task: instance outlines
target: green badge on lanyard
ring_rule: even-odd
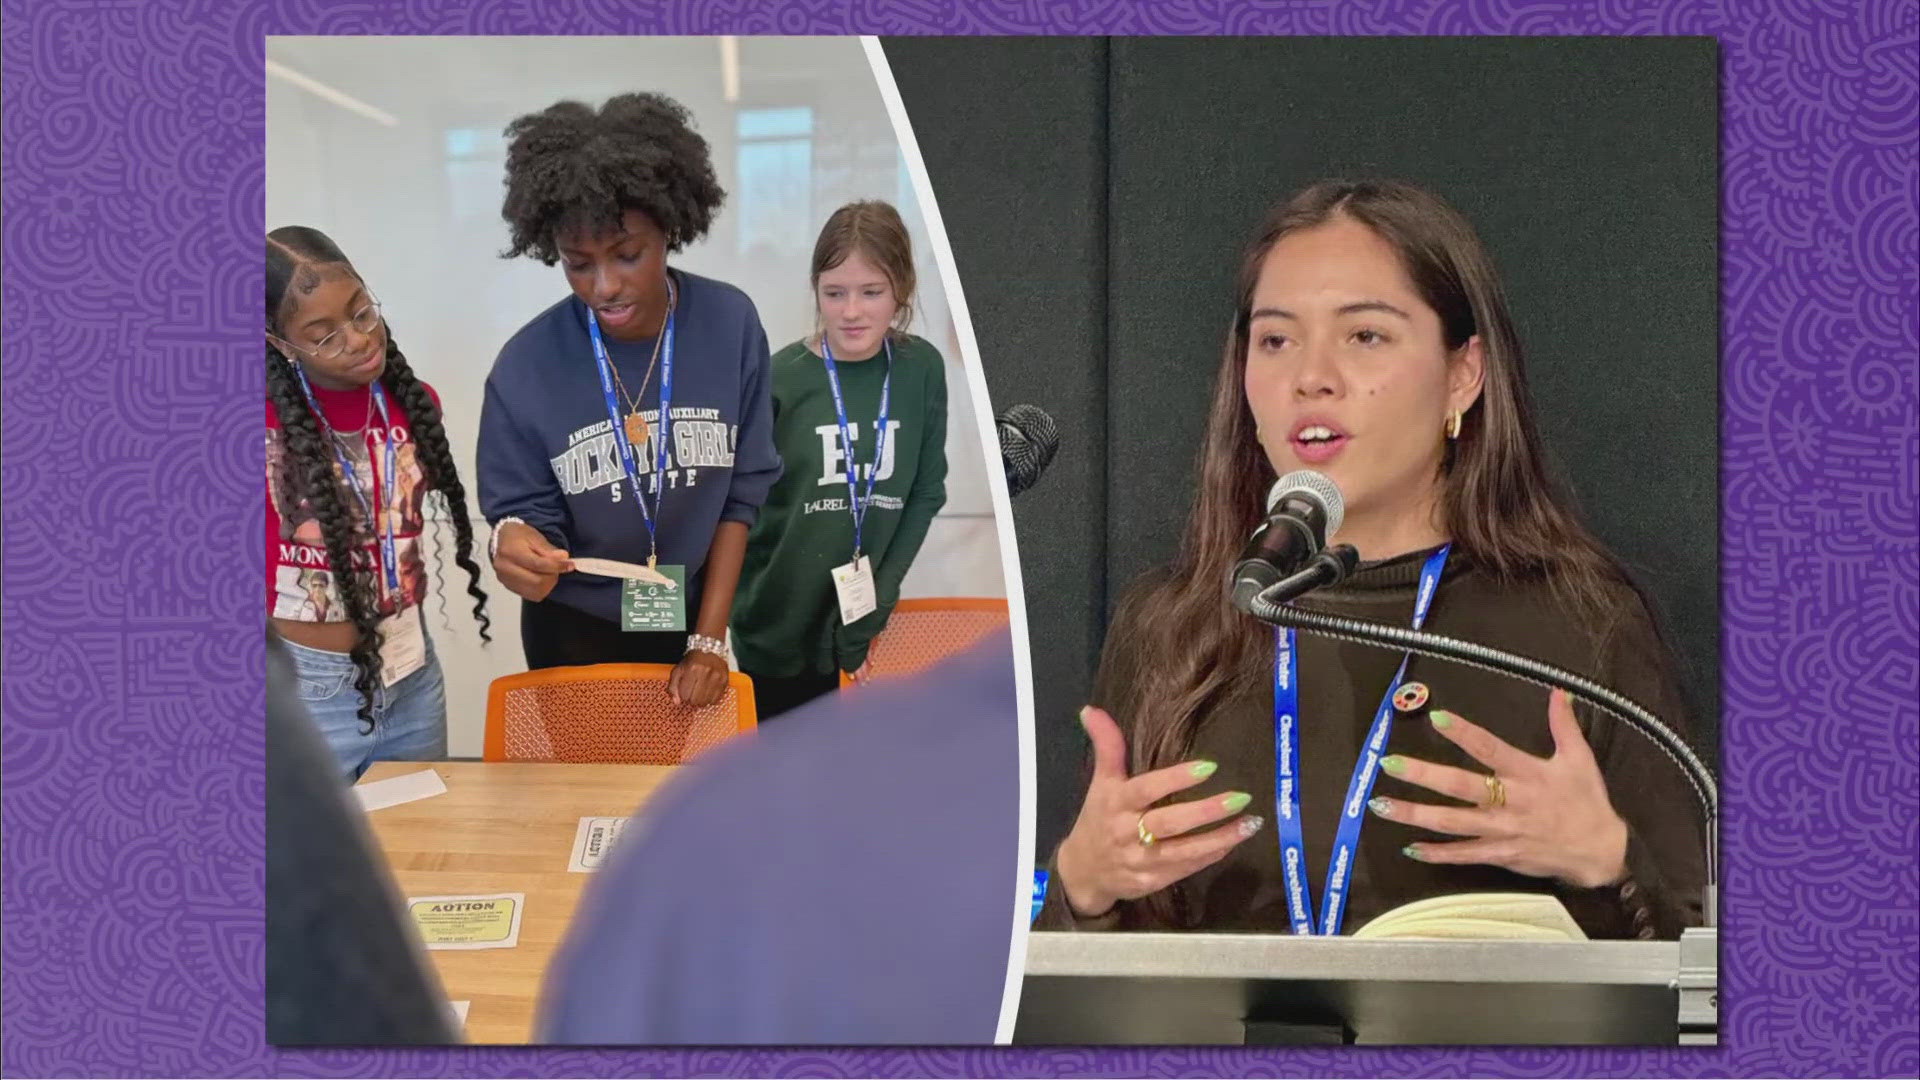
[[[647,567],[629,566],[631,573],[622,571],[621,627],[624,632],[685,632],[687,627],[684,565],[656,565],[658,517],[663,506],[665,486],[660,481],[667,471],[671,441],[672,379],[674,366],[676,291],[670,276],[666,279],[667,309],[662,334],[662,365],[657,430],[649,433],[644,424],[632,425],[622,421],[611,364],[597,319],[590,310],[586,319],[614,442],[627,481],[646,525],[649,542]],[[634,436],[652,434],[656,450],[652,473],[656,492],[653,510],[648,507],[635,458]]]
[[[631,578],[622,580],[621,626],[625,632],[650,631],[684,632],[687,626],[685,592],[685,567],[677,565],[658,565],[655,569],[659,575],[669,580],[670,585]]]

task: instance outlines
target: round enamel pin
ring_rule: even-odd
[[[1408,682],[1400,687],[1395,693],[1393,701],[1396,709],[1401,712],[1411,712],[1420,708],[1429,701],[1429,690],[1424,684],[1417,682]]]

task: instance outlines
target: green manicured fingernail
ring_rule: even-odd
[[[1430,718],[1434,727],[1443,730],[1447,729],[1457,718],[1455,714],[1442,710],[1435,710],[1430,713]]]
[[[1399,776],[1405,772],[1406,766],[1406,759],[1399,755],[1389,755],[1381,760],[1380,767],[1389,774]]]
[[[1247,807],[1251,800],[1251,795],[1244,792],[1237,792],[1227,795],[1223,801],[1223,806],[1228,813],[1236,813]]]
[[[1194,778],[1203,779],[1212,776],[1217,769],[1217,763],[1203,760],[1193,763],[1190,770]]]

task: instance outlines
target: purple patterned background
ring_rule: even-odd
[[[4,794],[4,1072],[10,1075],[1197,1075],[1912,1075],[1920,1071],[1917,850],[1920,846],[1920,544],[1917,540],[1916,69],[1920,7],[1910,0],[1600,0],[1594,3],[1409,0],[1084,0],[1078,3],[685,0],[655,7],[605,0],[343,1],[0,0],[6,160],[0,306],[5,420],[0,436]],[[1708,34],[1721,39],[1724,81],[1724,791],[1726,800],[1722,1042],[1716,1051],[1065,1049],[277,1052],[262,1043],[261,683],[257,309],[263,205],[263,36],[272,33],[719,33]]]

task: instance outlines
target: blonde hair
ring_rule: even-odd
[[[811,262],[810,287],[817,290],[820,275],[839,266],[857,252],[870,261],[888,277],[898,307],[891,324],[891,332],[897,336],[905,333],[912,320],[916,279],[909,233],[897,210],[891,204],[878,200],[862,200],[843,205],[829,217],[817,239]]]

